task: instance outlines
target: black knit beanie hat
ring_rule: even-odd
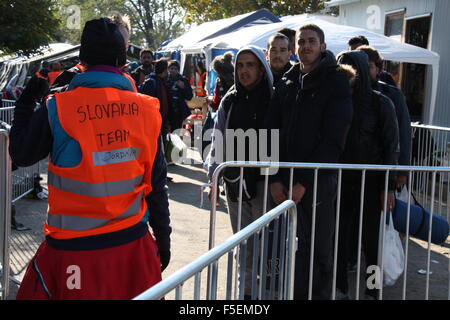
[[[102,18],[98,19],[94,19],[86,22],[81,38],[81,45],[79,54],[80,60],[85,62],[90,65],[109,65],[117,67],[126,64],[126,48],[124,39],[119,29],[118,25],[113,22],[108,18]]]

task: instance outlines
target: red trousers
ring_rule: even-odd
[[[69,250],[59,250],[52,248],[45,240],[40,246],[28,267],[16,298],[18,300],[64,299],[69,300],[127,300],[135,297],[161,280],[160,262],[155,241],[148,232],[145,236],[126,244],[106,249],[77,251]]]

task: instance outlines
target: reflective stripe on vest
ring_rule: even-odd
[[[127,180],[98,183],[89,183],[68,178],[61,177],[50,171],[48,173],[48,184],[57,189],[67,192],[92,197],[102,197],[113,196],[133,192],[137,186],[141,184],[143,180],[143,175]]]
[[[195,87],[194,88],[194,92],[195,96],[203,97],[206,96],[206,92],[204,88],[203,88],[206,76],[206,72],[201,75],[198,73],[196,73],[195,77],[197,78],[197,82],[195,84],[194,81],[194,75],[191,76],[190,81],[191,86]]]
[[[145,196],[152,191],[151,181],[153,162],[156,156],[161,125],[161,116],[159,110],[159,102],[156,98],[129,91],[110,88],[78,88],[62,93],[55,94],[57,112],[59,121],[64,131],[79,144],[82,156],[79,164],[74,167],[59,167],[50,159],[48,169],[49,205],[48,220],[44,227],[45,235],[58,239],[67,239],[109,233],[131,227],[141,221],[147,209]],[[62,154],[66,149],[62,148]]]
[[[63,215],[55,214],[48,214],[47,224],[50,226],[62,229],[80,231],[84,231],[93,229],[105,226],[111,221],[110,219],[102,219],[86,217],[72,216]],[[143,193],[142,191],[129,208],[123,213],[113,219],[112,220],[117,220],[124,219],[130,217],[139,213],[141,203],[143,200]]]

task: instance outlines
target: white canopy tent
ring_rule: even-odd
[[[256,11],[243,14],[228,18],[203,23],[193,27],[186,33],[170,42],[158,50],[158,52],[178,52],[184,48],[189,47],[199,42],[214,38],[225,34],[229,34],[246,27],[270,24],[281,21],[279,18],[266,9],[261,9]],[[182,71],[184,69],[186,55],[181,54],[180,59],[180,65]]]
[[[424,64],[432,66],[432,80],[430,104],[429,117],[431,124],[434,113],[437,90],[439,66],[439,55],[435,52],[411,45],[403,43],[380,34],[369,31],[365,29],[341,25],[333,23],[319,16],[312,16],[304,13],[303,15],[284,17],[281,22],[258,26],[249,27],[217,37],[200,42],[191,46],[184,47],[181,51],[181,55],[196,53],[204,53],[206,57],[208,65],[211,61],[211,50],[220,48],[225,49],[238,49],[246,45],[254,45],[266,50],[268,39],[278,30],[285,27],[296,30],[302,25],[309,23],[314,23],[324,30],[327,48],[336,55],[340,52],[347,50],[347,43],[350,38],[357,35],[362,35],[366,37],[371,45],[373,46],[381,53],[385,60],[400,62]]]
[[[71,56],[78,56],[78,51],[79,47],[64,43],[53,43],[48,45],[48,47],[41,47],[42,53],[34,55],[30,59],[25,56],[20,56],[0,61],[0,90],[2,90],[8,85],[24,87],[29,76],[40,69],[41,62],[44,61],[50,62]]]
[[[186,33],[170,42],[159,50],[162,51],[176,51],[201,41],[227,33],[233,32],[241,28],[256,25],[268,24],[281,21],[280,19],[269,11],[265,9],[261,9],[259,10],[243,14],[228,18],[203,23],[193,27]]]

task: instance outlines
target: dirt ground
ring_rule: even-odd
[[[169,176],[174,179],[169,184],[170,211],[173,231],[172,236],[172,256],[170,264],[163,274],[163,278],[167,278],[174,273],[207,252],[210,217],[210,206],[205,192],[205,202],[204,207],[200,209],[200,187],[207,181],[205,173],[200,165],[177,165],[169,167]],[[11,275],[9,299],[15,299],[18,288],[18,283],[23,277],[28,263],[43,240],[43,226],[46,216],[47,204],[46,200],[21,199],[16,203],[17,219],[32,230],[20,232],[13,230],[11,234]],[[410,238],[408,252],[408,260],[406,276],[406,300],[420,300],[425,298],[426,275],[417,273],[421,269],[427,269],[427,243],[422,241]],[[429,300],[440,300],[449,299],[450,277],[450,243],[448,238],[446,244],[439,246],[431,245],[431,266]],[[232,235],[230,222],[222,197],[221,204],[217,211],[216,245],[220,243]],[[395,285],[383,288],[383,299],[391,300],[396,299],[402,299],[403,285],[403,275]],[[218,293],[218,299],[225,299],[226,277],[226,260],[221,258],[219,268]],[[193,280],[188,280],[183,287],[183,299],[193,299]],[[349,276],[351,288],[351,297],[355,297],[355,273]],[[202,293],[206,287],[206,271],[203,271],[201,279]],[[166,295],[166,299],[174,299],[174,292]],[[44,173],[42,185],[46,187],[46,176]],[[363,296],[363,290],[359,298]],[[195,153],[190,156],[196,157]]]

